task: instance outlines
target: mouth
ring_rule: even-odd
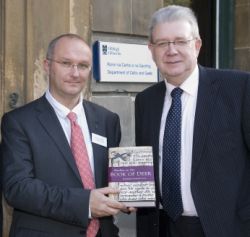
[[[79,81],[67,81],[66,83],[70,86],[78,86],[82,83]]]
[[[69,81],[71,82],[66,82],[67,87],[68,87],[71,88],[69,87],[74,88],[78,88],[82,86],[82,84],[80,82],[76,81]]]
[[[171,65],[180,63],[182,61],[168,61],[164,63],[168,64],[172,64]]]

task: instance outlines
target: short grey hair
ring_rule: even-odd
[[[50,42],[48,46],[46,57],[48,59],[52,59],[53,57],[55,47],[58,41],[63,38],[76,39],[80,40],[81,41],[86,44],[86,43],[82,37],[76,34],[70,33],[65,33],[67,34],[63,34],[58,36],[52,40]]]
[[[165,7],[158,10],[152,15],[149,27],[149,40],[152,44],[153,43],[153,39],[152,34],[154,29],[157,24],[182,20],[187,21],[191,26],[192,32],[192,36],[196,38],[200,38],[199,29],[197,19],[194,13],[190,8],[182,6],[175,5],[171,5],[166,7]]]

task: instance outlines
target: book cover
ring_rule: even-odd
[[[109,148],[109,186],[120,189],[120,193],[115,195],[110,193],[110,197],[114,199],[124,203],[128,206],[137,207],[150,207],[155,206],[155,185],[153,165],[153,155],[151,146],[143,146],[139,147],[121,147]]]

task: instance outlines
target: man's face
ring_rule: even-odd
[[[78,101],[81,93],[88,80],[91,66],[92,58],[91,50],[85,43],[78,39],[65,37],[60,39],[55,46],[53,55],[51,59],[47,59],[44,64],[46,72],[49,76],[49,86],[50,92],[54,98],[60,102],[65,105],[74,101]]]
[[[158,68],[161,73],[167,80],[170,83],[177,86],[181,84],[191,74],[197,63],[197,59],[201,45],[201,39],[195,39],[192,35],[191,27],[189,23],[184,21],[173,21],[175,22],[170,22],[158,24],[153,30],[152,39],[153,40],[152,44],[149,44],[149,49],[151,50],[152,56]],[[174,45],[173,43],[165,43],[168,42],[173,42],[173,41],[178,42]]]

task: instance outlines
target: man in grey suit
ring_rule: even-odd
[[[44,62],[44,67],[49,79],[49,87],[44,96],[22,107],[5,114],[2,120],[2,146],[3,168],[3,190],[6,200],[14,209],[10,233],[10,237],[40,237],[44,236],[69,237],[86,236],[87,228],[92,219],[98,219],[100,227],[96,236],[105,237],[113,237],[118,236],[118,229],[113,222],[113,216],[122,210],[126,212],[127,208],[122,204],[107,197],[108,193],[115,193],[119,191],[107,187],[108,165],[108,148],[118,146],[120,141],[120,124],[118,115],[104,108],[83,99],[81,93],[88,82],[92,59],[91,51],[89,47],[80,36],[73,34],[63,34],[51,41],[48,48],[47,56]],[[70,147],[71,133],[70,121],[67,116],[69,112],[74,112],[77,116],[77,122],[81,128],[86,146],[91,169],[94,175],[95,189],[85,189]]]
[[[156,187],[158,198],[156,208],[142,208],[137,210],[137,237],[245,237],[250,236],[250,74],[231,70],[217,70],[203,67],[197,64],[197,58],[202,44],[199,33],[197,21],[191,9],[184,7],[171,5],[155,12],[151,19],[149,41],[149,46],[154,60],[164,80],[148,88],[137,95],[135,103],[136,137],[136,144],[140,146],[149,145],[153,146]]]

